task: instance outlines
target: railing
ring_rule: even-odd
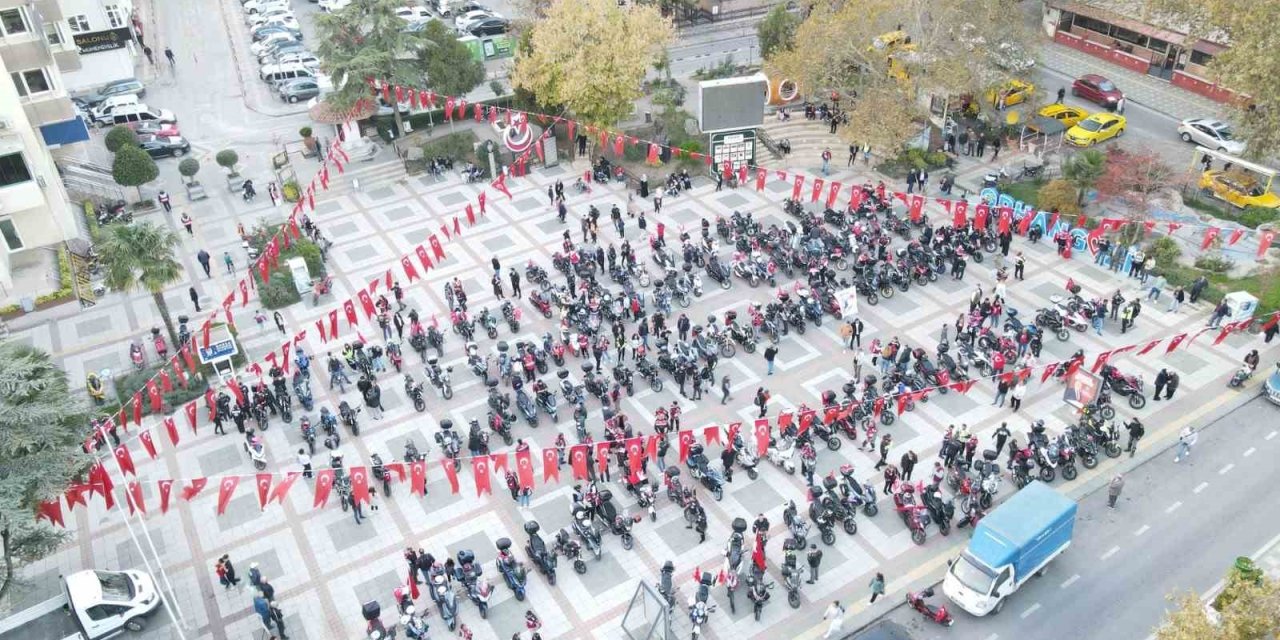
[[[92,282],[92,265],[95,260],[91,255],[92,245],[86,242],[73,240],[65,243],[70,259],[75,293],[82,307],[86,308],[94,306],[97,301]]]
[[[763,127],[756,129],[756,139],[777,158],[782,159],[785,155],[776,141],[771,137]]]

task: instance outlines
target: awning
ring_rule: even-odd
[[[55,148],[63,145],[86,141],[90,138],[87,126],[81,117],[64,121],[43,125],[40,128],[46,147]]]
[[[1178,45],[1186,45],[1189,39],[1187,34],[1173,31],[1128,17],[1075,0],[1051,0],[1047,4],[1055,8],[1103,21],[1121,28]]]
[[[339,110],[324,100],[318,100],[316,104],[309,109],[309,114],[313,121],[319,124],[327,124],[336,125],[355,120],[362,120],[373,116],[377,110],[376,105],[370,99],[362,99],[349,111],[343,111]]]

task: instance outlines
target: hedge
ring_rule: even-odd
[[[289,248],[280,250],[278,265],[269,275],[269,282],[263,284],[260,270],[254,269],[252,275],[258,288],[259,298],[266,309],[279,309],[299,302],[301,298],[296,289],[292,276],[287,266],[288,259],[296,257],[303,258],[313,279],[318,281],[326,273],[323,255],[317,245],[305,238],[291,240]],[[282,225],[259,226],[251,234],[251,242],[260,255],[263,251],[269,239],[275,235]]]

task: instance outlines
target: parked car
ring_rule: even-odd
[[[145,97],[145,85],[136,79],[130,78],[109,83],[98,89],[83,96],[82,101],[89,107],[95,106],[111,97],[123,95],[134,95],[140,98]]]
[[[1123,135],[1126,123],[1126,117],[1106,112],[1100,112],[1090,116],[1071,128],[1066,133],[1065,138],[1068,143],[1078,146],[1091,146]]]
[[[260,12],[246,15],[245,21],[250,27],[266,23],[269,19],[284,16],[294,17],[292,11],[286,6],[277,6],[267,8]]]
[[[1181,121],[1177,129],[1181,139],[1185,142],[1193,142],[1201,146],[1234,155],[1240,155],[1246,149],[1246,143],[1234,138],[1230,125],[1219,120],[1204,118],[1194,118]]]
[[[1213,196],[1239,208],[1253,207],[1272,208],[1280,208],[1280,196],[1270,191],[1252,175],[1239,171],[1225,171],[1212,170],[1203,172],[1199,180],[1199,188],[1207,191]]]
[[[464,33],[468,31],[473,24],[482,20],[490,18],[499,17],[495,13],[486,9],[476,9],[457,16],[454,21],[455,29],[460,33]]]
[[[280,30],[271,32],[258,41],[254,42],[250,45],[250,51],[254,56],[259,56],[267,49],[274,46],[278,43],[285,42],[299,42],[292,34],[285,30]]]
[[[289,51],[277,54],[264,61],[264,64],[278,64],[299,63],[314,70],[319,68],[320,64],[319,58],[309,51],[304,49],[300,51]]]
[[[176,117],[171,111],[163,109],[152,109],[147,104],[137,103],[139,104],[124,105],[114,109],[109,117],[103,121],[98,123],[101,126],[111,126],[118,125],[133,126],[142,122],[177,123]]]
[[[247,14],[254,14],[277,8],[289,9],[290,7],[288,0],[246,0],[242,5],[242,10]]]
[[[252,41],[256,43],[272,33],[281,32],[287,33],[297,40],[303,40],[303,36],[301,30],[297,28],[291,28],[278,25],[264,25],[252,29],[250,33]]]
[[[176,124],[153,121],[132,123],[128,125],[140,136],[145,135],[153,135],[167,137],[180,137],[180,131]]]
[[[1064,127],[1069,128],[1073,127],[1088,116],[1088,112],[1081,108],[1059,103],[1054,103],[1041,108],[1038,112],[1039,116],[1056,120],[1061,123]]]
[[[280,14],[267,17],[258,16],[250,24],[252,27],[263,26],[280,26],[301,31],[300,27],[295,17],[290,13],[286,14]]]
[[[139,135],[139,146],[153,158],[170,157],[180,157],[190,151],[190,143],[183,138],[178,136]]]
[[[100,102],[90,110],[90,115],[93,122],[97,124],[103,124],[110,121],[112,113],[119,108],[130,105],[137,105],[140,101],[137,95],[129,94],[123,94],[110,97]]]
[[[398,17],[410,22],[420,22],[435,19],[425,7],[407,6],[395,9],[395,12]]]
[[[342,9],[348,6],[352,3],[352,0],[319,0],[318,7],[325,12],[334,12]]]
[[[1016,105],[1027,101],[1035,90],[1034,85],[1020,80],[1011,79],[988,91],[987,98],[992,105],[999,105],[1001,97],[1005,98],[1003,103],[1005,107]]]
[[[489,18],[472,24],[468,30],[471,35],[479,37],[504,34],[510,29],[510,23],[504,18]]]
[[[1095,74],[1086,74],[1075,80],[1071,89],[1071,94],[1112,109],[1123,96],[1123,92],[1116,87],[1108,78]]]
[[[259,54],[257,60],[260,66],[274,63],[276,58],[287,54],[307,52],[308,51],[305,45],[296,41],[285,41],[268,48]]]
[[[299,78],[282,83],[279,88],[278,92],[282,100],[291,103],[296,103],[304,100],[308,100],[319,95],[320,91],[318,81],[313,78]]]

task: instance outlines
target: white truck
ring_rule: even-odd
[[[62,595],[0,621],[0,640],[100,640],[117,637],[127,631],[139,632],[146,628],[149,618],[161,605],[160,595],[153,578],[147,573],[133,570],[117,572],[113,571],[85,570],[61,577]]]

